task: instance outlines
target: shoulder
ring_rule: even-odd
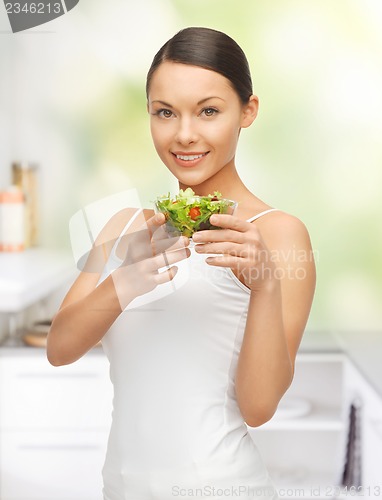
[[[280,279],[284,299],[286,304],[296,303],[301,307],[305,303],[306,319],[312,302],[316,283],[316,256],[311,244],[309,233],[304,223],[297,217],[281,211],[275,211],[265,215],[258,220],[257,228],[268,252],[267,256],[275,267],[277,275]]]
[[[257,227],[269,248],[283,248],[287,247],[304,248],[306,249],[311,248],[310,236],[307,227],[299,218],[295,216],[280,210],[277,210],[266,214],[253,222]]]
[[[259,219],[257,227],[264,242],[270,253],[270,258],[277,268],[279,276],[282,277],[284,291],[288,288],[292,288],[294,294],[299,290],[308,297],[312,297],[315,289],[316,275],[315,253],[312,247],[309,233],[304,223],[297,217],[281,211],[276,211],[266,215]]]

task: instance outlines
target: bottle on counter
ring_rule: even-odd
[[[25,209],[23,192],[16,186],[11,186],[8,190],[0,192],[0,251],[5,252],[16,252],[23,251],[25,247]]]
[[[12,184],[17,185],[24,195],[25,209],[25,227],[24,225],[25,234],[24,243],[26,248],[37,245],[38,241],[38,182],[37,178],[38,168],[37,164],[28,162],[12,162]]]

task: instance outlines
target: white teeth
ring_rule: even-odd
[[[182,160],[189,161],[197,159],[202,157],[205,154],[201,154],[199,155],[186,155],[188,156],[182,155],[176,155],[177,158]]]

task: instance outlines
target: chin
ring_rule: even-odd
[[[209,177],[204,175],[200,175],[200,173],[192,172],[184,172],[180,173],[179,171],[171,170],[170,171],[178,181],[180,183],[189,187],[197,186],[203,183],[209,179]]]
[[[196,178],[198,179],[188,177],[186,178],[185,176],[181,178],[177,178],[179,182],[180,183],[188,187],[189,187],[193,188],[196,193],[197,194],[198,194],[195,190],[194,188],[204,183],[209,179],[207,178]]]

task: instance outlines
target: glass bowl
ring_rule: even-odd
[[[186,199],[172,198],[166,196],[157,198],[155,202],[155,210],[164,214],[166,218],[165,229],[172,236],[183,235],[191,238],[196,231],[222,229],[210,223],[210,217],[214,214],[233,214],[237,206],[237,202],[226,198],[219,198],[215,196],[195,196]]]

